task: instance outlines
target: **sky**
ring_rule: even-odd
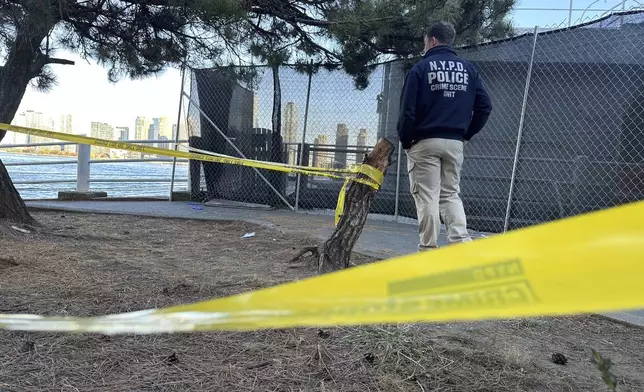
[[[61,114],[72,114],[75,133],[88,133],[91,121],[105,122],[115,126],[129,126],[132,137],[136,116],[158,117],[167,115],[175,124],[178,112],[181,79],[179,70],[169,69],[159,75],[143,80],[132,81],[124,79],[115,84],[109,82],[106,69],[71,54],[60,51],[57,56],[77,61],[74,66],[54,65],[53,69],[57,76],[58,84],[49,93],[41,93],[29,87],[18,111],[33,110],[45,113],[57,120]],[[380,91],[381,73],[372,76],[371,85],[365,92],[353,92],[351,78],[326,75],[316,76],[313,84],[307,141],[311,142],[318,133],[334,134],[337,123],[346,122],[351,130],[349,144],[354,143],[359,128],[369,128],[371,141],[375,142],[376,112],[376,96]],[[550,27],[567,25],[569,18],[569,0],[519,0],[512,17],[515,27],[531,27],[536,25]],[[306,98],[306,76],[285,73],[282,78],[283,102],[295,101],[299,108],[299,127],[301,136]],[[609,8],[621,9],[622,0],[573,0],[572,22],[600,16]],[[270,77],[266,77],[260,87],[258,94],[260,99],[260,127],[270,127],[270,111],[272,92]],[[624,3],[626,9],[640,5],[644,8],[644,1],[629,0]],[[351,98],[346,97],[351,92]]]

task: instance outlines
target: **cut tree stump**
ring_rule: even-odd
[[[289,261],[294,262],[309,252],[318,258],[318,274],[326,273],[351,267],[350,256],[354,246],[361,234],[374,198],[376,194],[376,190],[367,185],[351,181],[347,187],[345,199],[344,211],[332,235],[319,247],[306,247],[301,252]],[[395,146],[387,139],[381,138],[370,153],[366,155],[363,163],[373,167],[385,174],[387,168],[391,163],[391,158]],[[359,173],[358,178],[369,178]]]

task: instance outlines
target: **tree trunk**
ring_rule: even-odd
[[[274,162],[283,162],[283,146],[284,141],[281,135],[281,84],[278,64],[271,66],[273,78],[273,104],[272,109],[271,158]],[[274,171],[263,171],[265,175],[276,188],[281,191],[285,186],[287,179],[287,174]],[[275,207],[283,204],[282,200],[274,193],[270,192],[271,197],[269,202],[271,206]],[[288,150],[287,152],[287,160],[288,158]]]
[[[281,134],[281,87],[279,71],[279,66],[277,65],[272,66],[273,84],[273,96],[272,119],[272,130],[274,133]]]
[[[322,245],[318,261],[318,272],[323,273],[346,268],[350,266],[350,256],[354,246],[361,234],[377,190],[367,185],[355,182],[350,182],[346,194],[343,214],[330,238]],[[365,158],[363,163],[371,166],[381,171],[385,175],[387,167],[391,164],[391,157],[395,147],[388,139],[381,138],[373,149]],[[365,177],[361,173],[359,177]]]
[[[23,223],[30,224],[34,223],[34,220],[29,213],[25,204],[13,184],[5,167],[0,160],[0,221],[5,220],[12,223]]]
[[[0,68],[0,123],[11,123],[18,109],[30,81],[41,72],[42,67],[34,67],[39,53],[40,44],[47,32],[40,34],[30,31],[24,35],[19,33],[10,51],[4,66]],[[0,220],[5,219],[15,223],[32,223],[33,219],[29,213],[25,204],[20,195],[14,186],[3,163],[0,160]],[[4,138],[6,131],[0,129],[0,141]]]

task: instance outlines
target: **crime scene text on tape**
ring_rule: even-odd
[[[282,172],[314,176],[320,176],[338,179],[346,179],[367,185],[378,190],[383,180],[383,173],[371,166],[363,164],[347,169],[321,168],[316,167],[302,166],[240,158],[204,151],[197,153],[172,150],[129,143],[96,138],[25,127],[16,126],[8,124],[0,123],[0,129],[14,132],[77,143],[158,155],[217,163],[251,167]]]
[[[228,297],[166,308],[89,318],[45,317],[38,315],[0,315],[0,328],[14,330],[92,332],[108,334],[129,333],[158,333],[220,330],[239,331],[271,328],[354,325],[411,322],[437,322],[559,315],[626,310],[644,308],[644,291],[641,287],[641,279],[644,274],[644,201],[518,230],[479,241],[450,246],[433,251],[413,254],[295,282]]]

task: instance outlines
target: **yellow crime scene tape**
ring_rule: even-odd
[[[355,165],[347,169],[323,168],[293,165],[275,162],[270,162],[234,157],[189,147],[187,148],[198,153],[177,151],[122,142],[57,132],[32,128],[23,127],[0,123],[0,128],[9,131],[71,142],[158,155],[217,163],[237,165],[297,174],[326,177],[345,180],[340,192],[335,212],[335,224],[337,225],[343,213],[345,198],[348,182],[352,181],[367,185],[378,190],[383,180],[383,173],[371,166],[365,164]]]
[[[644,291],[641,287],[641,278],[644,274],[644,201],[514,231],[482,240],[450,246],[429,252],[416,253],[303,280],[233,296],[166,308],[87,318],[0,314],[0,328],[12,330],[91,332],[107,334],[134,333],[138,334],[220,330],[239,331],[272,328],[355,325],[409,322],[436,322],[561,315],[628,310],[644,308]],[[144,147],[155,154],[168,151]],[[63,134],[69,140],[78,136]]]
[[[297,174],[328,177],[338,179],[345,179],[371,186],[378,190],[383,180],[383,173],[373,167],[365,164],[357,165],[348,169],[320,168],[316,167],[302,166],[240,158],[201,150],[201,153],[185,152],[116,141],[63,133],[52,131],[11,125],[0,123],[0,129],[14,132],[77,143],[158,155],[217,163],[237,165]],[[365,177],[358,176],[363,174]]]
[[[12,330],[91,332],[107,334],[135,333],[139,334],[219,330],[242,331],[270,328],[355,325],[410,322],[440,322],[573,314],[624,310],[644,308],[644,290],[640,284],[644,272],[644,201],[519,230],[478,241],[450,246],[429,252],[417,253],[243,294],[186,305],[89,318],[47,317],[36,315],[0,315],[0,328]]]
[[[347,187],[352,178],[347,177],[344,182],[339,193],[334,216],[334,224],[337,225],[344,211],[345,199]],[[358,170],[360,172],[367,175],[371,178],[376,180],[376,181],[380,186],[383,176],[381,172],[371,166],[363,164]],[[191,147],[183,147],[189,150],[208,155],[217,156],[221,156],[223,155]],[[287,167],[294,167],[291,165],[277,163],[276,165]],[[342,169],[329,169],[335,171]],[[318,169],[321,170],[328,170],[326,169]],[[379,188],[375,187],[373,188],[377,189]]]

